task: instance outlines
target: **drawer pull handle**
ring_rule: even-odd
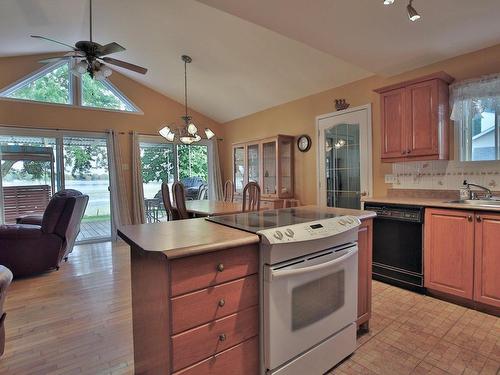
[[[221,263],[217,265],[217,271],[219,272],[223,272],[224,268],[224,265]]]
[[[225,305],[225,301],[224,299],[220,299],[218,303],[219,308],[220,307],[223,307]]]
[[[469,215],[468,217],[468,221],[471,222],[472,222],[473,218],[472,219],[472,215]]]
[[[224,334],[220,334],[218,339],[219,339],[220,342],[222,342],[226,341],[226,335]]]
[[[477,218],[477,222],[481,222],[482,220],[481,216],[477,215],[476,220]]]

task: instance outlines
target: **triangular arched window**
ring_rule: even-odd
[[[78,107],[88,107],[100,109],[133,112],[140,112],[139,108],[135,105],[107,79],[99,80],[92,79],[88,74],[78,75],[74,75],[71,71],[73,62],[63,61],[47,65],[23,78],[0,91],[0,97],[16,100],[21,100],[77,106]]]

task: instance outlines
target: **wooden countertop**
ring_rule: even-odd
[[[131,246],[136,246],[146,251],[157,252],[163,252],[169,258],[176,258],[235,247],[243,246],[259,242],[259,237],[254,234],[210,222],[201,217],[197,219],[191,219],[148,224],[123,226],[118,229],[118,235]]]
[[[467,204],[453,203],[449,203],[450,199],[436,198],[424,198],[402,197],[366,197],[361,200],[365,203],[399,204],[406,205],[411,205],[427,207],[448,208],[452,209],[467,210],[476,210],[487,211],[500,212],[500,206],[496,207]]]
[[[163,252],[170,259],[194,255],[213,251],[259,243],[259,236],[251,233],[210,222],[203,218],[193,219],[136,225],[121,226],[118,230],[118,234],[128,245],[138,247],[143,250],[153,252]],[[314,211],[318,210],[333,213],[337,215],[348,215],[355,216],[362,220],[373,218],[377,215],[371,211],[337,208],[322,208],[315,206],[302,206],[297,209]]]

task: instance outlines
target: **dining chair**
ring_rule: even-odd
[[[207,184],[204,184],[200,185],[197,198],[199,200],[203,200],[208,198],[208,186]]]
[[[169,221],[178,220],[179,220],[179,214],[177,210],[172,204],[170,196],[170,192],[169,187],[167,182],[163,182],[161,186],[161,190],[162,198],[165,209],[167,213],[168,219]]]
[[[234,186],[232,181],[231,180],[227,180],[224,185],[224,194],[223,198],[224,202],[233,202],[234,198]]]
[[[184,185],[183,184],[179,182],[175,182],[173,185],[172,189],[178,215],[179,219],[181,220],[190,218],[186,208],[186,201]]]
[[[260,187],[257,183],[253,182],[248,182],[245,186],[243,190],[243,202],[242,206],[243,212],[250,211],[258,211],[260,208],[260,201],[261,191]],[[247,197],[248,194],[248,199]]]

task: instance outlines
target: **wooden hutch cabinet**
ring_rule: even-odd
[[[282,208],[284,199],[292,199],[294,196],[294,136],[278,135],[274,137],[241,143],[233,144],[233,180],[235,191],[235,200],[241,199],[241,195],[244,187],[250,181],[257,182],[261,189],[261,205],[265,208]]]
[[[431,75],[374,90],[380,94],[381,112],[381,157],[383,162],[392,162],[406,160],[419,160],[448,159],[449,155],[448,135],[449,121],[449,91],[448,86],[454,79],[442,71]]]

